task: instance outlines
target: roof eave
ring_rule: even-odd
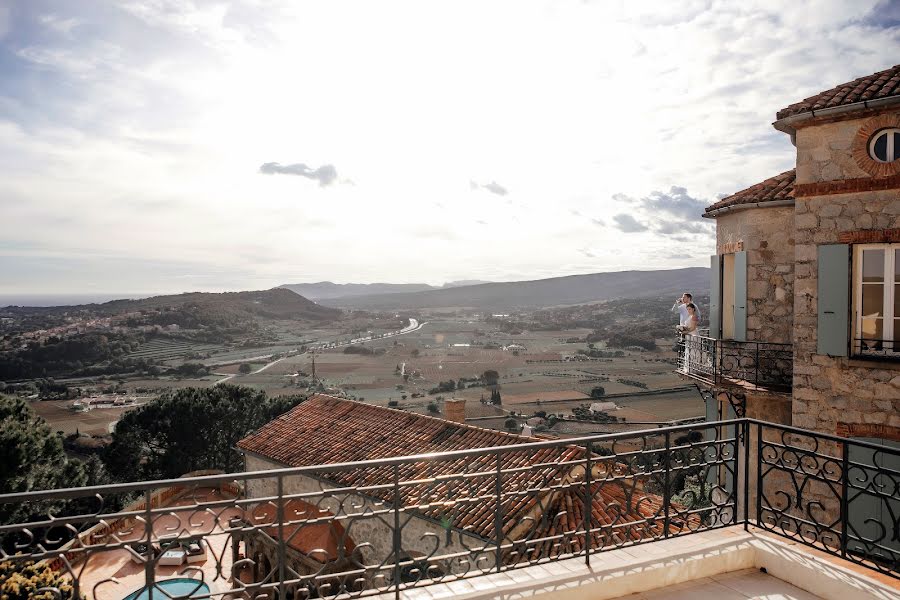
[[[900,105],[900,95],[889,96],[889,97],[866,100],[845,105],[811,110],[787,116],[772,123],[775,129],[789,134],[795,146],[796,124],[802,122],[816,118],[834,116],[869,109],[886,108],[895,105]]]
[[[706,212],[701,216],[704,218],[716,218],[722,214],[755,208],[772,208],[788,206],[793,206],[795,202],[794,199],[787,199],[783,200],[758,202],[754,203],[744,203],[725,206]]]

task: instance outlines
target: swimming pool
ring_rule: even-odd
[[[197,580],[189,578],[174,578],[157,581],[154,586],[153,600],[167,600],[171,598],[187,597],[192,598],[209,595],[209,586]],[[150,600],[150,590],[146,588],[142,588],[125,597],[124,600]]]

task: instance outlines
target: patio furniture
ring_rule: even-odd
[[[182,547],[186,554],[186,559],[188,563],[194,563],[205,562],[207,555],[206,547],[202,540],[198,539],[182,544]]]
[[[173,566],[177,566],[185,563],[186,553],[184,550],[176,549],[164,551],[158,561],[158,565]]]
[[[144,542],[130,544],[130,549],[134,552],[129,552],[130,557],[132,562],[142,564],[154,558],[159,552],[158,548]]]

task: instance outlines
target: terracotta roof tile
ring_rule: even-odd
[[[770,178],[720,200],[706,209],[706,214],[719,209],[737,205],[771,202],[794,199],[793,191],[796,175],[795,168]]]
[[[777,114],[777,119],[817,110],[851,104],[864,101],[885,98],[892,96],[900,95],[900,65],[896,65],[888,69],[839,85],[781,109]]]
[[[289,466],[309,466],[534,442],[540,440],[317,394],[237,443],[240,448]],[[516,470],[502,475],[504,495],[500,508],[503,534],[515,541],[534,540],[579,528],[582,521],[583,487],[569,484],[579,481],[584,470],[574,463],[585,458],[585,450],[577,446],[558,446],[535,450],[507,451],[502,454],[502,469]],[[489,540],[494,538],[497,455],[490,454],[467,458],[404,463],[400,468],[402,506],[434,520]],[[633,486],[632,479],[593,483],[592,512],[595,524],[622,525],[623,529],[611,537],[608,532],[593,534],[593,544],[623,543],[649,533],[655,537],[662,534],[661,498]],[[319,478],[341,486],[361,488],[392,482],[392,467],[371,467],[317,474]],[[595,478],[600,479],[622,469],[608,458],[596,456]],[[386,503],[394,502],[392,489],[367,489],[360,492]],[[552,542],[546,541],[518,550],[527,554],[554,551]],[[465,480],[440,478],[461,473],[469,475]],[[676,529],[682,525],[676,520],[671,527]],[[572,542],[577,549],[581,543],[577,538]],[[635,521],[644,525],[630,527]]]

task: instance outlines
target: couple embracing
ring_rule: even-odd
[[[671,310],[680,314],[680,323],[676,328],[677,332],[688,334],[696,332],[700,321],[700,313],[690,293],[685,292],[681,297],[677,299]]]

